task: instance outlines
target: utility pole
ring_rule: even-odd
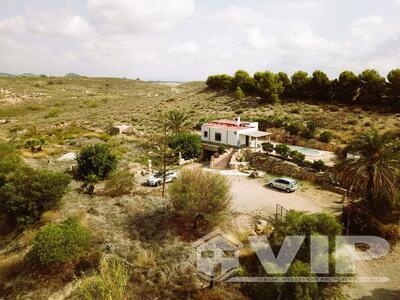
[[[167,128],[165,124],[164,126],[163,143],[163,178],[163,182],[162,197],[166,198],[165,197],[166,181],[166,163],[167,149],[166,144]]]

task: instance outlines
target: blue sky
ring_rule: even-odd
[[[19,73],[27,72],[60,75],[70,72],[75,72],[91,76],[106,76],[150,79],[155,80],[203,80],[211,73],[232,73],[238,69],[245,69],[251,73],[261,70],[284,71],[291,73],[300,69],[310,72],[316,69],[323,69],[332,77],[337,76],[340,71],[348,69],[358,72],[367,68],[376,68],[385,76],[390,69],[400,67],[400,0],[246,0],[235,0],[80,0],[60,1],[38,0],[2,0],[0,14],[0,72]]]

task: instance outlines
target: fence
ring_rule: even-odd
[[[277,221],[279,219],[281,221],[282,221],[288,211],[287,209],[282,206],[278,204],[276,204],[275,220]]]

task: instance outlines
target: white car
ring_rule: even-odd
[[[284,190],[289,193],[289,192],[293,192],[297,190],[298,188],[298,184],[296,180],[289,178],[278,178],[271,180],[268,184],[268,186],[272,188],[277,188],[283,190]]]
[[[159,186],[164,183],[163,182],[164,179],[163,172],[158,172],[147,178],[147,184],[151,186]],[[166,174],[165,181],[166,183],[171,182],[177,177],[177,173],[173,171],[167,171]]]

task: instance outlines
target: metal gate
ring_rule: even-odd
[[[282,221],[288,211],[287,209],[282,206],[278,204],[276,204],[276,209],[275,218],[276,222],[278,220]]]

